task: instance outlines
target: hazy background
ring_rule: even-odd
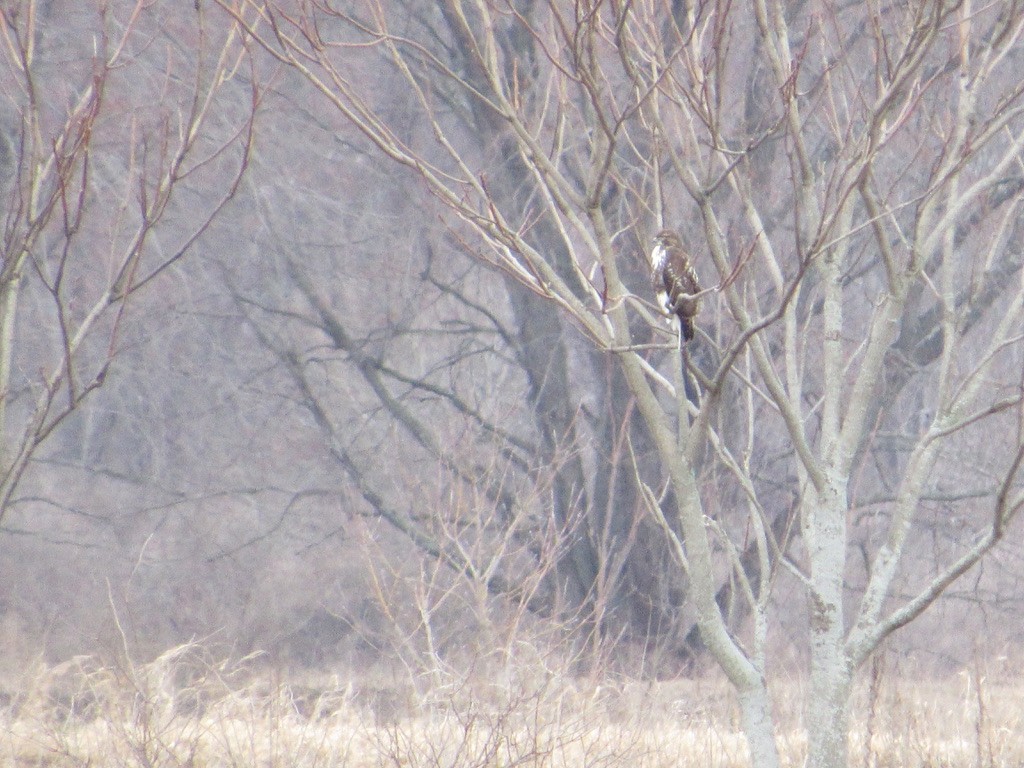
[[[230,147],[198,171],[177,181],[175,196],[147,242],[143,265],[174,250],[232,184],[255,81],[260,92],[251,154],[237,190],[188,251],[133,295],[116,334],[98,340],[92,361],[101,360],[113,339],[105,380],[35,450],[0,522],[0,639],[7,675],[29,660],[114,651],[126,638],[141,657],[195,638],[240,654],[261,650],[275,663],[318,668],[383,664],[426,650],[457,659],[511,626],[555,642],[608,647],[631,670],[678,670],[702,658],[685,599],[686,586],[626,467],[628,434],[642,467],[650,447],[633,423],[633,409],[616,367],[550,306],[468,253],[458,231],[415,177],[386,162],[299,78],[260,55],[253,66],[236,47],[203,130],[199,148]],[[147,5],[134,24],[124,68],[112,71],[91,137],[89,195],[83,234],[75,236],[60,301],[73,308],[110,269],[105,246],[118,225],[113,214],[138,191],[121,182],[146,151],[151,160],[188,111],[197,75],[205,88],[229,20],[214,4],[203,0],[201,14],[178,0]],[[985,564],[959,581],[934,609],[891,641],[923,667],[945,668],[980,654],[1014,654],[1021,640],[1024,587],[1019,537],[1011,536]],[[33,82],[41,114],[56,127],[92,79],[95,40],[126,28],[132,3],[112,1],[103,20],[91,2],[35,2]],[[913,531],[918,554],[906,567],[908,584],[951,549],[1004,456],[1012,429],[970,433],[943,465],[935,499]],[[858,474],[849,583],[852,595],[864,579],[855,551],[872,547],[890,473],[905,461],[904,442],[927,422],[929,405],[912,383],[903,383],[878,420],[879,439]],[[38,372],[61,355],[53,301],[40,272],[27,268],[20,289],[5,440],[12,446],[38,392]],[[0,72],[0,185],[13,201],[26,94],[12,54]],[[469,107],[437,93],[453,133],[510,198],[527,195]],[[427,144],[392,70],[367,61],[350,69],[413,147]],[[776,426],[761,433],[752,471],[776,514],[787,514],[796,493]],[[770,629],[781,658],[804,653],[788,629],[805,620],[801,593],[783,576],[775,592],[779,619]],[[633,291],[644,296],[647,222],[620,238],[622,268]],[[739,496],[707,461],[700,478],[710,513],[728,521]],[[395,25],[412,35],[442,24],[431,3],[395,3]],[[463,576],[437,560],[437,543],[458,543],[482,568]],[[32,256],[44,262],[62,252],[59,231],[39,238]],[[673,226],[693,230],[694,212],[682,205],[668,212]],[[9,4],[8,34],[33,4]],[[1020,354],[1006,362],[1007,380],[1019,375]],[[852,323],[871,302],[850,300]],[[994,297],[977,333],[1001,306]],[[782,147],[764,146],[765,168]],[[696,240],[698,271],[710,276]],[[855,278],[870,286],[870,267]]]

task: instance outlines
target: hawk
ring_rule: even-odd
[[[694,336],[694,318],[700,310],[700,289],[698,277],[677,234],[670,230],[661,230],[654,239],[654,246],[650,254],[653,284],[658,302],[668,314],[675,314],[680,318],[682,338],[689,342]]]

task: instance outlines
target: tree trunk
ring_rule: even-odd
[[[755,768],[779,768],[778,752],[774,736],[770,697],[763,677],[758,685],[746,690],[739,690],[739,701],[741,713],[741,724],[751,753],[751,765]]]
[[[838,650],[823,643],[815,642],[812,648],[810,697],[807,706],[808,754],[806,765],[816,768],[846,768],[848,759],[849,701],[852,675],[841,646]]]
[[[846,652],[843,610],[843,590],[846,543],[846,520],[845,485],[833,475],[821,493],[813,493],[804,522],[811,568],[810,601],[809,605],[811,644],[810,695],[807,703],[808,765],[817,768],[843,768],[847,765],[848,723],[848,701],[851,683],[852,669]]]

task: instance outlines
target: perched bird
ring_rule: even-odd
[[[666,229],[658,233],[654,239],[654,246],[650,254],[652,281],[658,302],[668,314],[675,314],[680,318],[682,338],[685,342],[694,338],[694,319],[700,309],[700,287],[698,278],[679,237],[675,232]]]

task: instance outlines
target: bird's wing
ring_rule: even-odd
[[[672,250],[664,271],[664,284],[672,299],[673,305],[678,306],[680,301],[685,301],[687,297],[692,297],[700,292],[699,280],[695,271],[689,261],[681,250]],[[695,309],[691,312],[686,314],[695,314]]]

